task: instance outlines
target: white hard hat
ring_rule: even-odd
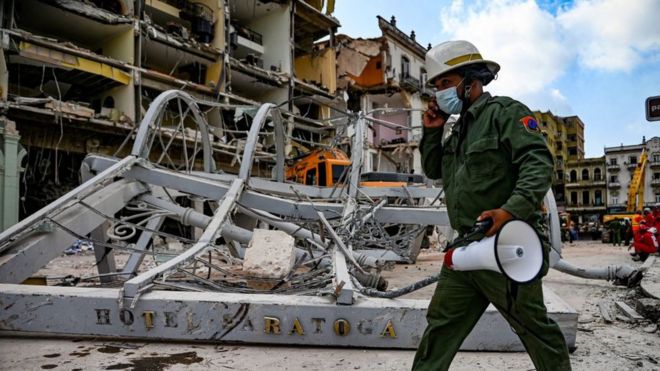
[[[495,76],[501,67],[497,63],[488,60],[484,60],[476,47],[470,42],[461,40],[444,42],[430,49],[426,54],[425,60],[428,77],[427,84],[432,86],[434,79],[445,73],[452,71],[464,66],[482,63],[486,65]]]

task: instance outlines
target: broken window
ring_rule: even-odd
[[[401,76],[404,78],[410,76],[410,61],[408,57],[402,56],[401,59]]]
[[[326,162],[320,162],[318,165],[318,178],[319,182],[318,185],[321,186],[328,186],[327,181],[326,170],[326,166],[327,166]]]
[[[316,168],[312,168],[314,169],[311,169],[306,172],[305,183],[307,185],[316,185],[316,178],[317,172]]]

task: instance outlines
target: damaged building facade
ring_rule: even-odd
[[[360,110],[381,121],[391,125],[374,125],[367,136],[370,148],[365,159],[365,166],[368,171],[414,173],[422,174],[420,153],[416,150],[422,133],[422,112],[433,93],[425,87],[427,76],[424,64],[425,54],[430,47],[425,48],[416,41],[414,30],[409,35],[397,28],[395,16],[388,21],[379,16],[378,24],[382,33],[380,37],[368,39],[354,39],[344,35],[338,35],[336,39],[338,88],[347,90],[349,97],[348,106],[355,111]],[[408,109],[404,111],[388,112],[390,108],[403,108]]]
[[[0,86],[3,151],[3,205],[9,205],[3,228],[34,212],[79,184],[78,174],[83,157],[90,152],[123,157],[129,152],[126,143],[135,131],[155,97],[169,89],[183,90],[198,100],[208,122],[215,129],[217,161],[219,170],[235,170],[237,154],[242,150],[249,125],[244,117],[255,113],[250,110],[230,112],[219,108],[218,103],[256,105],[261,102],[271,102],[287,109],[287,133],[289,154],[304,151],[332,136],[333,132],[326,122],[332,116],[329,107],[338,102],[335,53],[332,48],[320,49],[314,43],[325,37],[328,46],[334,47],[335,33],[340,24],[332,15],[334,2],[287,0],[93,0],[4,0],[0,9],[2,52],[0,56]],[[177,121],[177,107],[168,107],[163,121]],[[181,121],[195,135],[193,126]],[[216,104],[205,106],[204,101]]]

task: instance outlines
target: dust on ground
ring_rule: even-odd
[[[110,370],[199,370],[204,369],[227,370],[408,370],[412,362],[414,351],[378,349],[354,349],[307,347],[228,345],[110,341],[106,339],[75,339],[0,337],[0,370],[38,370],[42,369],[73,370],[103,369]],[[641,295],[638,290],[613,285],[604,281],[582,279],[551,270],[543,283],[579,312],[576,350],[570,355],[574,370],[660,370],[660,332],[655,324],[645,321],[634,323],[618,319],[606,324],[601,317],[598,304],[622,301],[632,304]],[[581,241],[564,246],[563,255],[566,260],[578,266],[590,267],[624,263],[636,266],[641,264],[631,260],[625,247],[615,247],[592,241]],[[526,353],[458,352],[450,370],[529,370],[534,368]],[[423,251],[416,265],[398,265],[395,270],[386,274],[392,287],[399,287],[408,282],[436,273],[440,268],[442,254],[431,251]],[[64,259],[70,264],[87,267],[89,256],[74,256]],[[415,298],[429,298],[434,290],[432,286],[408,295]],[[61,261],[48,269],[56,272]]]

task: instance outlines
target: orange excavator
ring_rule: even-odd
[[[345,183],[349,177],[351,162],[349,158],[342,150],[334,149],[318,149],[293,159],[292,164],[287,167],[286,174],[287,180],[308,185],[323,187],[335,187]],[[360,187],[395,187],[420,186],[424,185],[424,177],[420,174],[391,173],[383,172],[368,172],[360,174]],[[426,248],[430,246],[429,237],[434,230],[433,226],[426,226],[424,230],[407,246],[406,251],[397,251],[403,255],[403,261],[414,263],[421,248]],[[383,228],[390,235],[392,240],[396,240],[398,236],[420,226],[390,225]],[[411,202],[415,205],[424,203],[425,199],[409,199],[402,202]],[[403,201],[392,198],[390,202],[398,204]]]
[[[347,155],[342,150],[334,149],[322,149],[316,150],[293,159],[293,165],[289,166],[286,171],[286,176],[287,180],[303,184],[325,187],[332,187],[344,181],[348,178],[348,173],[351,162]],[[364,187],[399,187],[409,185],[424,183],[424,177],[419,174],[389,173],[383,172],[369,172],[361,174],[361,180],[360,185]]]

